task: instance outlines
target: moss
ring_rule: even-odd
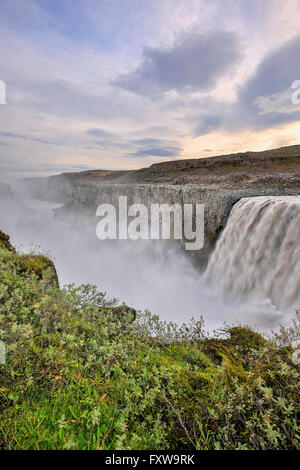
[[[50,259],[43,255],[18,255],[19,260],[20,271],[23,272],[30,271],[35,273],[39,279],[43,279],[50,283],[55,283],[58,287],[58,279],[56,270],[54,264]]]
[[[223,360],[224,355],[231,356],[234,352],[230,346],[229,347],[228,340],[226,339],[219,339],[214,338],[210,339],[206,339],[202,341],[199,345],[203,352],[209,356],[213,362],[217,363],[221,363]]]
[[[195,367],[204,369],[208,367],[214,367],[214,365],[210,358],[195,346],[188,343],[185,343],[176,345],[176,350],[175,348],[176,356],[178,357],[183,361],[188,364],[192,367]]]
[[[15,250],[13,246],[11,244],[9,240],[9,236],[0,230],[0,248],[13,252],[15,252]]]
[[[28,270],[33,271],[40,279],[42,276],[44,271],[48,268],[52,266],[52,262],[46,257],[42,255],[20,255],[19,259],[21,267],[25,270]]]
[[[266,345],[267,341],[259,334],[247,328],[243,327],[234,327],[230,329],[230,337],[228,341],[233,345],[237,346],[236,345],[251,349],[257,349],[265,345]]]
[[[23,254],[18,254],[12,246],[11,249],[9,249],[0,245],[0,257],[2,261],[9,262],[13,265],[17,275],[24,275],[28,272],[31,272],[35,274],[39,280],[43,280],[48,285],[54,284],[59,288],[58,276],[54,264],[50,259],[43,255]]]
[[[235,387],[236,382],[243,382],[246,378],[252,366],[249,362],[249,357],[252,351],[256,351],[260,350],[265,346],[269,344],[261,335],[245,327],[235,327],[228,329],[229,338],[219,339],[221,338],[213,338],[205,339],[198,344],[199,349],[211,359],[218,367],[208,367],[204,372],[206,378],[210,378],[213,384],[221,380],[224,385],[225,382],[228,389]]]
[[[230,337],[226,339],[216,339],[218,338],[207,339],[202,342],[200,346],[211,359],[218,363],[222,362],[226,358],[235,363],[237,359],[243,359],[244,355],[250,350],[256,350],[267,344],[267,341],[259,334],[245,327],[234,327],[229,330]]]

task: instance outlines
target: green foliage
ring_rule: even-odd
[[[283,329],[274,339],[266,339],[248,328],[235,327],[222,330],[222,338],[209,338],[205,333],[202,319],[180,327],[172,323],[162,322],[147,311],[133,318],[132,310],[125,306],[116,307],[117,299],[110,299],[93,286],[85,285],[78,287],[71,285],[60,290],[55,283],[49,283],[38,269],[32,269],[31,259],[0,249],[0,340],[6,344],[7,360],[5,365],[0,365],[0,448],[5,449],[292,449],[300,447],[299,430],[297,420],[299,413],[299,366],[292,364],[290,347],[279,343],[282,336],[286,344],[287,331]],[[38,266],[41,260],[44,269],[48,264],[37,256]]]

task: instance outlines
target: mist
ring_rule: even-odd
[[[292,316],[294,311],[281,311],[274,306],[270,299],[255,295],[245,295],[236,299],[223,295],[217,285],[212,282],[208,282],[206,273],[201,273],[192,263],[183,250],[179,250],[172,242],[143,240],[136,241],[124,240],[98,240],[96,236],[97,218],[88,224],[75,213],[63,221],[55,215],[56,209],[60,208],[61,204],[29,198],[27,194],[19,194],[19,199],[2,203],[0,207],[1,230],[9,234],[13,245],[21,252],[27,252],[33,250],[44,253],[52,258],[57,270],[60,286],[71,283],[78,285],[85,283],[95,284],[100,291],[106,291],[109,297],[117,297],[120,303],[124,302],[129,306],[142,311],[146,309],[157,315],[162,319],[179,323],[188,322],[193,316],[196,320],[203,316],[207,330],[211,332],[225,324],[247,324],[260,330],[268,330],[288,321]]]

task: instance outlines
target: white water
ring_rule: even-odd
[[[237,203],[232,210],[225,229],[220,238],[210,260],[206,275],[207,282],[215,285],[224,298],[240,302],[246,299],[267,299],[272,304],[281,309],[289,310],[294,307],[300,307],[300,197],[295,196],[285,197],[264,197],[244,198]]]
[[[299,198],[252,198],[238,203],[234,208],[209,264],[207,272],[203,275],[199,274],[184,255],[174,250],[169,242],[99,241],[95,235],[96,219],[95,225],[89,233],[82,229],[54,219],[52,210],[58,205],[32,200],[23,200],[23,205],[34,210],[24,214],[22,210],[11,209],[0,212],[1,229],[10,234],[12,243],[20,247],[22,251],[28,251],[30,245],[41,246],[54,257],[61,285],[72,282],[96,284],[101,289],[138,309],[148,309],[162,318],[180,323],[188,321],[193,315],[196,319],[202,314],[209,330],[221,327],[224,322],[231,323],[238,322],[250,324],[264,330],[278,326],[280,322],[284,322],[294,313],[293,302],[299,307]],[[250,210],[251,203],[256,205]]]

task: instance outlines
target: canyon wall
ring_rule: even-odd
[[[108,203],[118,208],[118,196],[127,196],[129,205],[136,203],[144,204],[149,209],[152,204],[180,204],[183,208],[183,204],[205,204],[205,231],[204,246],[202,250],[189,253],[200,268],[205,269],[210,255],[220,233],[224,228],[232,208],[236,202],[245,197],[266,196],[295,195],[300,194],[296,189],[282,190],[275,188],[229,189],[183,185],[131,184],[81,184],[75,183],[68,197],[68,203],[57,211],[58,217],[67,217],[74,214],[80,214],[93,220],[96,227],[96,210],[99,204]]]

